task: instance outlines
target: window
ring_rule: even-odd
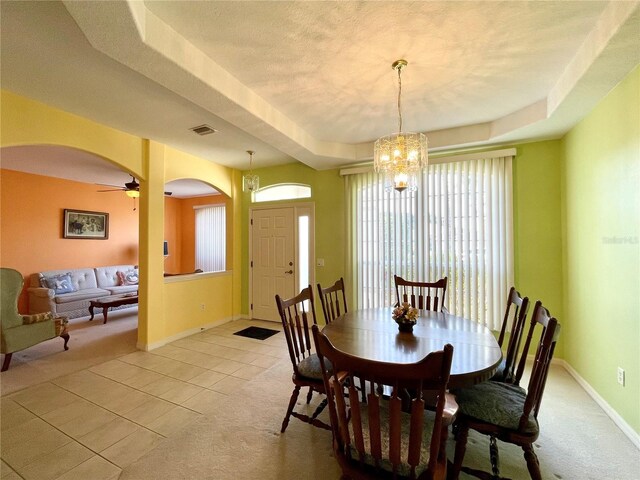
[[[309,252],[310,248],[309,239],[309,214],[301,215],[297,215],[298,227],[298,263],[298,292],[310,285],[310,259]]]
[[[358,309],[392,305],[397,300],[393,278],[394,273],[410,280],[431,281],[447,276],[448,282],[445,304],[451,313],[475,320],[494,329],[499,329],[508,290],[513,283],[512,188],[511,171],[512,156],[431,165],[418,179],[416,190],[399,193],[385,189],[385,177],[371,172],[346,176],[352,281]]]
[[[282,200],[299,199],[311,197],[311,188],[309,185],[297,184],[277,184],[262,188],[252,193],[252,200],[255,202],[262,202]]]
[[[196,238],[195,247],[195,268],[207,272],[224,271],[226,268],[226,216],[225,205],[211,205],[207,206],[199,206],[195,207],[195,234]]]

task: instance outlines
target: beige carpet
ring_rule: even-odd
[[[279,479],[339,479],[340,472],[330,450],[330,433],[292,419],[287,431],[281,435],[279,429],[292,388],[290,362],[284,360],[247,384],[243,390],[222,400],[216,412],[165,441],[150,453],[124,470],[120,479],[225,479],[250,478]],[[597,479],[640,480],[640,460],[638,451],[562,367],[553,366],[540,416],[542,434],[536,445],[544,479]],[[529,478],[521,449],[499,442],[502,474],[516,480]],[[486,470],[490,469],[487,439],[472,432],[470,436],[465,465]],[[449,458],[453,458],[453,442],[449,443]],[[314,409],[318,400],[314,400],[309,410]]]
[[[1,394],[5,395],[52,379],[100,364],[136,350],[137,334],[137,307],[109,312],[107,325],[102,323],[102,314],[97,315],[93,321],[89,321],[89,316],[69,320],[69,351],[62,350],[64,342],[60,337],[49,340],[14,354],[8,371],[1,373]]]

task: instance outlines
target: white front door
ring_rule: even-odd
[[[280,321],[275,301],[276,293],[282,298],[289,298],[295,295],[295,243],[294,210],[293,206],[285,208],[261,209],[253,210],[251,227],[252,243],[251,259],[252,263],[252,317],[258,319]]]

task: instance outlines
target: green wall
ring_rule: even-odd
[[[518,145],[513,172],[514,196],[514,208],[515,280],[518,289],[533,300],[541,299],[555,317],[562,321],[562,281],[560,188],[561,144],[558,140]],[[344,184],[338,170],[317,171],[298,163],[256,170],[261,186],[289,182],[310,184],[312,188],[312,197],[316,210],[316,258],[325,258],[325,267],[316,267],[317,282],[328,285],[346,273],[346,237]],[[243,229],[243,271],[248,273],[248,228]],[[242,296],[243,312],[248,312],[248,275],[243,275]],[[245,193],[243,199],[243,225],[248,225],[249,193]],[[562,337],[556,355],[562,357]]]
[[[562,142],[564,159],[562,175],[563,191],[564,242],[563,246],[564,278],[565,346],[566,360],[624,419],[636,432],[640,432],[640,187],[640,67],[636,67],[594,110],[566,135]],[[618,385],[616,375],[618,365],[626,370],[626,386]]]
[[[259,174],[261,187],[281,183],[302,183],[310,185],[312,190],[312,198],[300,200],[300,202],[315,202],[315,252],[316,258],[323,258],[325,262],[325,267],[316,267],[316,281],[324,285],[330,285],[341,277],[345,276],[345,255],[346,241],[345,230],[344,185],[338,169],[318,171],[299,163],[254,170],[254,173]],[[242,231],[242,241],[244,246],[242,250],[242,312],[247,314],[249,301],[248,230],[249,218],[250,194],[246,191],[243,195],[242,219],[244,227]],[[296,201],[287,201],[283,202],[270,202],[275,206],[280,203],[292,203]]]
[[[562,271],[561,185],[561,141],[554,141],[529,143],[516,146],[517,153],[513,163],[514,229],[514,248],[515,284],[520,293],[529,297],[531,304],[529,311],[529,319],[533,310],[533,306],[538,299],[562,325],[563,322]],[[555,358],[563,358],[565,336],[561,334],[555,353]],[[533,349],[528,353],[535,353]]]

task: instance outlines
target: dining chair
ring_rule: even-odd
[[[518,364],[518,358],[526,358],[528,354],[528,350],[520,349],[522,336],[525,329],[527,315],[529,307],[529,301],[528,297],[524,297],[512,286],[509,291],[506,309],[501,328],[498,340],[498,344],[502,347],[504,342],[508,323],[511,318],[511,326],[509,339],[505,356],[499,367],[497,373],[490,379],[493,381],[500,381],[519,385],[524,369],[516,373],[516,367]]]
[[[394,275],[394,279],[398,302],[398,306],[403,303],[408,303],[413,307],[422,310],[442,311],[444,307],[444,302],[447,286],[448,278],[445,277],[435,282],[425,282],[409,281],[399,276]]]
[[[316,323],[314,302],[311,284],[297,295],[289,299],[281,299],[280,295],[275,296],[278,311],[280,315],[293,369],[292,380],[295,386],[291,395],[287,411],[281,427],[281,433],[285,432],[291,416],[318,427],[330,430],[330,426],[316,418],[327,405],[326,397],[317,407],[311,417],[293,410],[302,387],[309,387],[306,403],[310,403],[314,391],[321,394],[325,393],[324,384],[318,356],[311,351],[310,321],[314,326]]]
[[[398,364],[375,361],[351,355],[337,349],[315,324],[312,329],[325,384],[332,428],[334,453],[343,473],[342,478],[365,479],[391,478],[406,479],[413,478],[445,479],[447,463],[445,447],[448,427],[454,420],[457,408],[454,398],[446,392],[453,352],[453,346],[446,344],[442,350],[429,353],[426,357],[415,363]],[[423,390],[433,390],[438,394],[435,411],[426,410]],[[364,379],[367,386],[367,397],[362,399],[354,381],[356,377]],[[402,393],[408,390],[416,392],[407,409],[403,409]],[[392,386],[389,398],[380,394],[380,385]]]
[[[317,284],[318,293],[321,303],[326,324],[331,323],[334,319],[348,312],[343,278],[342,277],[331,286],[323,289],[320,283]]]
[[[459,413],[455,423],[456,429],[456,444],[452,478],[457,479],[461,470],[479,478],[499,478],[499,463],[497,439],[520,446],[523,450],[529,473],[533,480],[542,480],[538,459],[532,447],[539,435],[538,415],[551,361],[560,331],[560,326],[541,302],[537,301],[534,308],[525,345],[527,351],[535,330],[539,326],[542,330],[535,357],[527,391],[516,385],[490,381],[454,391],[459,407]],[[469,428],[490,437],[490,455],[493,477],[486,472],[462,467],[465,452]],[[523,356],[521,364],[526,360]]]

